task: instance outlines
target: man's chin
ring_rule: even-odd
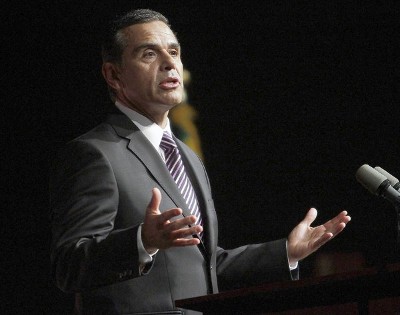
[[[179,89],[174,89],[176,90],[171,90],[165,91],[160,95],[165,102],[167,104],[176,105],[181,103],[183,99],[183,94],[181,90]]]
[[[167,106],[171,107],[171,108],[176,106],[182,103],[183,99],[182,97],[178,98],[165,98],[163,102],[161,102]]]

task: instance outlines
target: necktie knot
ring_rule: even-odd
[[[160,146],[163,150],[167,152],[172,150],[177,147],[176,143],[175,142],[170,134],[166,132],[164,132],[163,135],[160,145]]]

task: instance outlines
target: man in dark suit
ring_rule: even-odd
[[[225,250],[217,246],[218,232],[217,219],[208,178],[201,160],[184,144],[172,135],[167,112],[182,101],[183,87],[182,76],[183,68],[180,56],[180,46],[164,15],[150,10],[137,10],[128,13],[114,21],[103,45],[103,75],[109,87],[116,110],[104,123],[69,143],[60,153],[51,176],[51,198],[53,239],[51,257],[54,277],[59,288],[77,293],[77,311],[86,314],[182,313],[174,305],[174,300],[218,292],[218,287],[225,289],[250,285],[273,280],[294,279],[298,277],[298,261],[306,257],[343,230],[350,219],[345,210],[323,225],[314,228],[310,226],[317,216],[316,209],[310,209],[305,218],[290,234],[288,238],[262,244],[248,245],[231,250]],[[188,187],[198,211],[193,214],[191,202],[187,202],[184,190],[169,170],[169,155],[161,146],[166,132],[170,143],[176,143],[183,165]]]

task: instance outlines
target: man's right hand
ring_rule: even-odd
[[[182,210],[178,208],[172,208],[161,213],[159,207],[161,200],[161,194],[158,188],[153,188],[151,200],[147,208],[144,221],[141,232],[142,240],[144,247],[149,254],[153,253],[158,249],[166,249],[175,246],[179,247],[197,245],[200,243],[200,239],[192,237],[192,235],[202,232],[202,226],[196,225],[190,226],[196,222],[196,217],[192,215],[170,221],[173,218],[182,215]]]

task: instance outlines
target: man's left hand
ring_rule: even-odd
[[[331,239],[343,231],[347,223],[352,219],[348,216],[347,211],[343,211],[337,215],[337,216],[323,224],[316,227],[311,227],[312,221],[313,223],[317,216],[317,211],[315,208],[311,208],[308,212],[305,217],[291,232],[288,237],[288,256],[290,265],[295,265],[300,260],[308,256],[317,250]]]

